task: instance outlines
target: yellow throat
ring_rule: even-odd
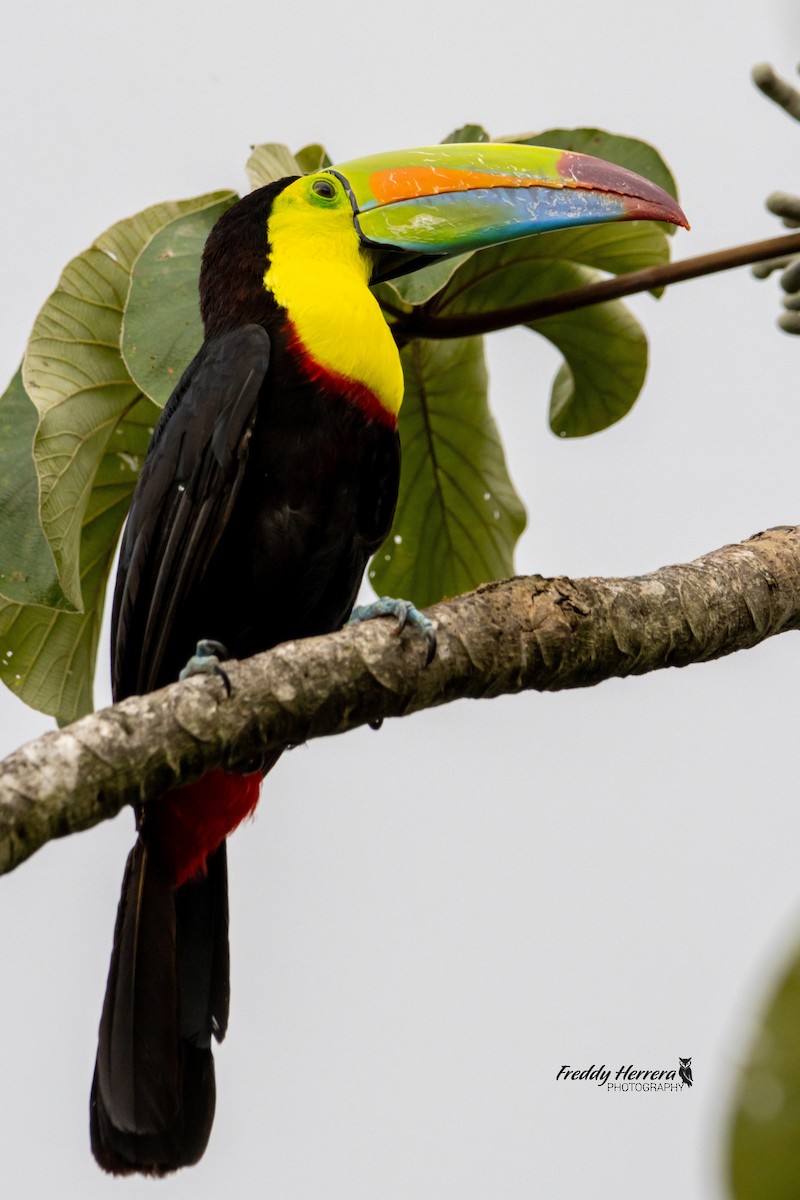
[[[304,350],[324,371],[333,372],[368,389],[386,412],[396,419],[403,397],[403,378],[399,352],[377,302],[369,288],[370,266],[362,250],[354,225],[350,202],[343,189],[334,196],[319,197],[313,190],[314,176],[306,176],[292,183],[276,197],[269,220],[270,264],[263,283],[286,311]]]

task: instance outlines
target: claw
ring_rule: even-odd
[[[221,666],[220,661],[228,658],[228,651],[222,643],[209,639],[203,639],[197,642],[195,654],[190,658],[179,674],[181,681],[196,675],[203,674],[215,675],[221,678],[229,698],[232,690],[229,677]]]
[[[371,603],[355,607],[347,624],[354,625],[377,617],[392,616],[397,619],[397,635],[409,624],[425,637],[427,648],[425,666],[429,665],[435,656],[436,648],[436,630],[432,621],[423,614],[409,601],[387,597],[383,597]]]

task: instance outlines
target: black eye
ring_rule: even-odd
[[[312,190],[319,196],[325,199],[333,199],[336,194],[336,190],[332,181],[323,178],[315,180],[312,186]]]

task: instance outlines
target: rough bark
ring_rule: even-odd
[[[87,828],[116,814],[125,803],[150,802],[179,781],[188,781],[214,766],[251,770],[264,752],[463,698],[481,699],[528,689],[544,691],[591,686],[606,679],[701,662],[753,646],[775,634],[800,627],[800,527],[781,527],[713,552],[688,564],[663,568],[648,575],[624,579],[520,577],[486,586],[428,610],[439,631],[435,660],[426,668],[424,641],[410,629],[398,636],[391,620],[376,621],[323,638],[288,643],[245,662],[227,664],[233,695],[214,677],[194,678],[143,697],[134,697],[25,745],[0,764],[0,873],[11,870],[50,839]]]

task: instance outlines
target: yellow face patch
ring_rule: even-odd
[[[263,283],[287,313],[304,348],[320,366],[368,388],[388,412],[396,416],[402,402],[403,380],[398,350],[369,285],[370,266],[355,230],[351,203],[340,180],[326,171],[296,180],[276,197],[269,220],[270,264]]]

